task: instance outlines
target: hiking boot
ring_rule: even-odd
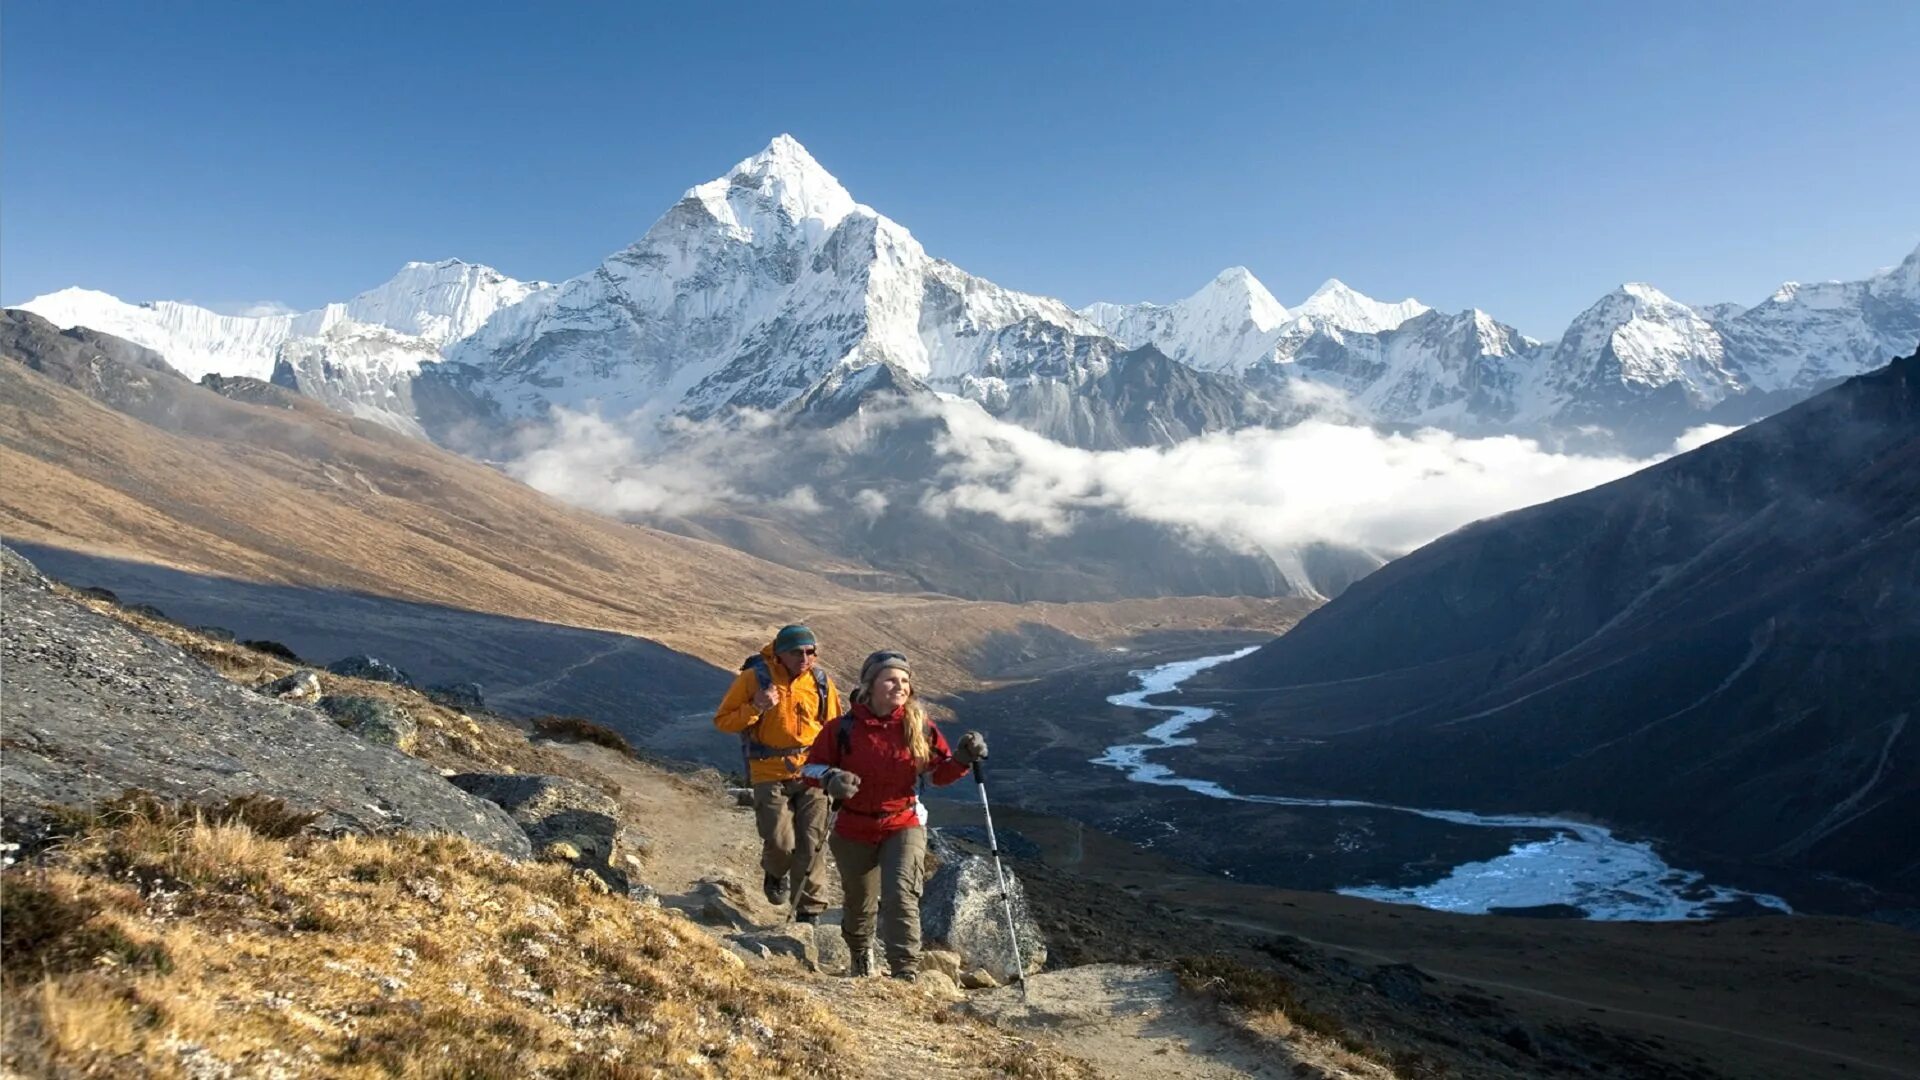
[[[863,947],[850,949],[851,955],[848,976],[855,978],[863,978],[871,976],[873,972],[871,950]]]
[[[769,904],[782,905],[787,902],[787,883],[783,877],[768,875],[763,879],[763,892]]]

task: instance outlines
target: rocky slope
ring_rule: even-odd
[[[5,672],[4,717],[7,751],[0,775],[6,794],[6,840],[34,844],[48,834],[48,808],[101,803],[131,789],[215,801],[267,791],[300,811],[317,812],[319,828],[372,833],[394,829],[449,832],[520,857],[530,853],[525,835],[492,803],[466,796],[408,757],[350,734],[318,712],[254,693],[219,677],[185,653],[55,594],[28,561],[0,547],[0,591],[6,611],[0,656]]]
[[[1613,484],[1471,525],[1386,566],[1266,648],[1201,680],[1232,695],[1236,749],[1193,766],[1200,776],[1254,757],[1263,762],[1255,786],[1301,785],[1428,806],[1587,811],[1717,853],[1833,872],[1912,892],[1920,887],[1915,836],[1904,824],[1920,807],[1920,741],[1914,738],[1920,655],[1920,355],[1850,381],[1778,416]]]

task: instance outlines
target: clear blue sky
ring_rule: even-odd
[[[1385,300],[1412,294],[1448,310],[1477,305],[1537,336],[1554,337],[1578,311],[1621,280],[1649,280],[1688,302],[1757,301],[1782,279],[1853,278],[1905,256],[1920,238],[1920,3],[1662,4],[992,4],[696,5],[10,2],[0,20],[0,296],[9,302],[75,283],[136,299],[278,300],[302,309],[376,285],[407,259],[466,258],[526,279],[572,277],[635,238],[684,191],[790,131],[862,200],[911,228],[931,252],[1006,285],[1084,302],[1177,299],[1228,265],[1247,264],[1287,304],[1332,275]]]

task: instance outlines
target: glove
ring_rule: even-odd
[[[828,773],[823,783],[824,789],[832,800],[844,801],[853,797],[859,790],[861,779],[858,775],[844,769],[835,769]]]
[[[970,765],[988,758],[988,749],[984,735],[977,731],[967,731],[959,741],[954,753],[955,760]]]

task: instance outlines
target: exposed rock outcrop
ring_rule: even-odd
[[[526,837],[498,807],[454,788],[417,761],[354,737],[314,711],[264,697],[222,678],[184,652],[55,594],[25,560],[8,551],[0,571],[6,613],[0,657],[6,672],[4,721],[8,744],[0,772],[6,794],[4,829],[8,840],[33,844],[46,836],[49,807],[89,805],[137,787],[163,798],[204,802],[259,792],[320,815],[315,827],[331,831],[441,831],[458,833],[517,857],[530,854]]]
[[[411,676],[395,665],[379,658],[357,653],[327,665],[326,671],[339,675],[407,686],[415,685]]]
[[[617,841],[622,832],[618,806],[610,796],[580,781],[556,776],[485,773],[465,773],[448,777],[450,784],[501,807],[526,835],[535,851],[560,855],[581,868],[592,871],[620,893],[628,890],[627,876],[615,867],[621,853]],[[573,854],[568,858],[559,845],[571,846]]]
[[[318,707],[343,728],[367,741],[408,753],[417,745],[418,724],[404,709],[394,703],[377,698],[356,696],[329,695],[319,700]]]

